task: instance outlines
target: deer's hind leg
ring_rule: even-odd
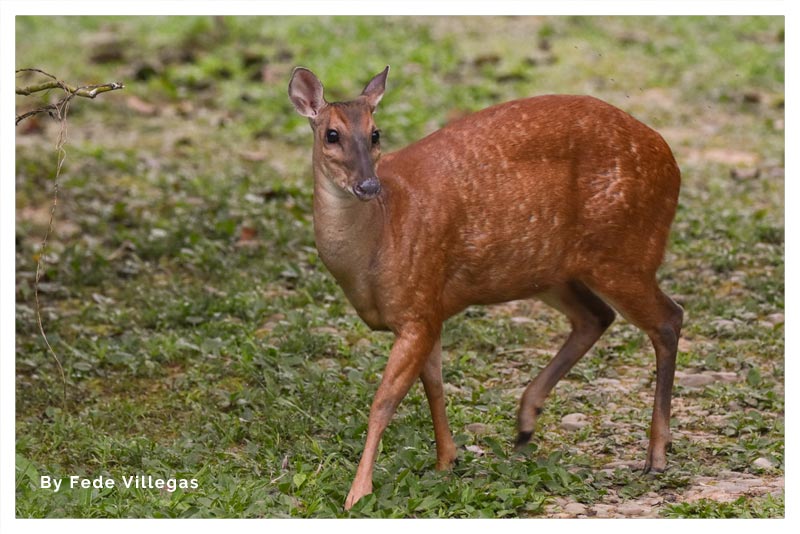
[[[654,275],[630,276],[623,273],[608,274],[590,282],[593,291],[600,295],[627,319],[647,334],[654,346],[656,359],[656,385],[648,451],[644,471],[663,471],[666,467],[666,451],[671,441],[671,435],[669,426],[672,391],[677,353],[677,348],[683,320],[683,309],[660,290]],[[624,278],[624,284],[617,281]]]
[[[566,341],[555,356],[526,388],[522,396],[518,413],[518,435],[516,445],[518,449],[524,446],[531,438],[537,417],[541,412],[545,399],[556,384],[594,344],[616,318],[613,309],[583,284],[579,281],[573,280],[536,297],[566,315],[571,322],[572,330]]]

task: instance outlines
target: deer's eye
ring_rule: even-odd
[[[374,130],[371,135],[371,140],[373,145],[378,144],[380,140],[380,134],[379,130]]]
[[[331,144],[336,143],[339,141],[339,132],[333,129],[329,129],[326,133],[326,141]]]

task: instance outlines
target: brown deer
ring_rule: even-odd
[[[556,355],[523,392],[518,412],[518,448],[528,443],[548,393],[612,324],[616,310],[650,337],[656,355],[656,388],[645,471],[663,471],[666,466],[671,400],[677,349],[684,310],[660,290],[655,275],[662,261],[679,194],[680,172],[669,146],[659,134],[619,109],[589,96],[546,95],[496,105],[462,118],[397,152],[381,155],[381,133],[372,116],[385,91],[388,67],[373,78],[354,101],[328,103],[321,83],[309,69],[295,68],[289,86],[290,99],[299,114],[308,118],[313,132],[314,232],[320,257],[369,328],[390,330],[397,336],[371,407],[364,451],[344,506],[347,510],[372,490],[372,473],[381,436],[399,404],[419,377],[430,405],[436,442],[437,469],[448,469],[457,457],[448,423],[443,394],[440,337],[444,320],[474,304],[489,304],[536,297],[567,316],[573,329]]]

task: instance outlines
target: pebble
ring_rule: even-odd
[[[717,382],[735,382],[739,380],[738,374],[734,372],[729,372],[715,371],[703,373],[689,373],[678,371],[675,374],[676,382],[683,387],[690,388],[699,388]]]
[[[576,431],[588,425],[587,416],[581,413],[573,413],[567,415],[562,418],[561,423],[561,428],[568,431]]]
[[[317,326],[319,327],[314,327],[310,329],[311,332],[319,334],[326,334],[339,336],[341,334],[339,330],[333,327],[327,326]]]
[[[467,397],[470,392],[469,390],[461,388],[453,384],[445,382],[443,388],[446,394],[458,397],[462,396]]]
[[[691,388],[703,387],[714,382],[714,378],[709,375],[699,374],[685,374],[676,372],[676,380],[678,384],[684,387]]]
[[[626,391],[628,389],[620,383],[622,382],[618,379],[608,378],[598,378],[594,380],[594,385],[602,392],[607,392],[611,393],[622,392]]]
[[[610,505],[600,504],[594,504],[593,509],[596,513],[596,517],[601,518],[608,518],[612,517],[615,511],[615,507]]]
[[[469,445],[465,447],[468,451],[472,452],[478,456],[484,456],[486,453],[482,448],[477,445]]]
[[[650,511],[652,507],[645,506],[635,503],[624,503],[617,507],[617,512],[626,516],[639,516],[644,515]]]
[[[785,318],[783,313],[773,313],[775,314],[771,314],[766,317],[767,321],[773,324],[774,325],[782,324],[785,322]]]
[[[754,460],[752,465],[757,468],[767,470],[772,469],[776,466],[768,459],[764,457],[760,457]]]
[[[372,343],[369,339],[365,338],[361,338],[354,344],[354,348],[360,351],[365,351],[371,348],[372,347]]]
[[[563,509],[567,513],[575,515],[585,515],[587,511],[586,507],[582,503],[573,502],[564,506]]]
[[[737,471],[729,470],[720,470],[718,474],[717,478],[722,479],[753,479],[758,478],[754,475]],[[703,478],[698,478],[699,481]],[[708,479],[713,481],[713,478]]]
[[[724,427],[727,423],[730,417],[730,414],[720,415],[716,414],[705,417],[705,420],[713,426],[719,428]]]
[[[725,372],[719,371],[721,372],[713,372],[709,373],[712,378],[716,381],[725,382],[735,382],[739,380],[738,374],[734,372]]]
[[[715,490],[720,493],[731,495],[740,495],[746,493],[750,488],[750,487],[762,484],[761,479],[742,479],[738,480],[734,480],[720,481],[715,484],[712,491]]]
[[[600,423],[600,427],[603,428],[617,428],[622,426],[624,426],[620,424],[615,422],[610,419],[605,419]]]
[[[608,462],[604,467],[606,469],[622,469],[637,470],[643,468],[643,462],[639,461],[623,460]]]
[[[725,319],[717,319],[713,321],[712,320],[711,325],[716,327],[719,328],[734,327],[737,323],[733,320]]]

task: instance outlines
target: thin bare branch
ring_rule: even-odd
[[[64,148],[67,138],[67,115],[71,100],[77,96],[94,99],[98,94],[124,88],[123,84],[118,82],[96,85],[90,85],[74,87],[40,69],[31,68],[27,69],[18,69],[15,73],[26,72],[35,72],[50,79],[50,80],[24,87],[16,87],[16,94],[26,96],[42,91],[61,89],[65,94],[58,102],[35,109],[16,116],[16,125],[26,118],[40,113],[47,112],[60,123],[59,137],[56,144],[57,162],[55,173],[53,194],[48,225],[42,240],[36,266],[36,271],[34,285],[34,293],[37,321],[40,333],[48,351],[55,362],[60,373],[62,385],[62,404],[65,410],[67,406],[67,383],[64,369],[58,356],[48,340],[43,324],[39,294],[39,283],[44,270],[48,241],[53,230],[59,192],[59,180],[66,157],[66,152]]]
[[[15,121],[15,125],[17,125],[23,120],[29,117],[37,114],[46,112],[54,118],[58,120],[61,112],[64,108],[67,102],[75,96],[74,94],[69,94],[56,103],[47,105],[16,116]]]
[[[58,81],[50,81],[23,87],[16,87],[16,94],[26,96],[36,92],[57,88],[61,88],[70,93],[83,97],[94,98],[101,93],[124,88],[123,84],[119,82],[114,82],[103,84],[74,87]]]
[[[46,112],[52,115],[54,111],[57,119],[60,114],[60,110],[64,110],[66,105],[72,97],[77,96],[93,99],[99,94],[125,88],[124,84],[119,82],[113,82],[102,84],[96,84],[74,87],[46,72],[40,69],[33,68],[17,69],[16,74],[23,72],[34,72],[50,78],[51,80],[23,87],[15,87],[16,95],[28,96],[34,93],[54,89],[61,89],[68,95],[57,103],[44,106],[16,116],[15,123],[17,125],[23,120],[31,116],[41,113]]]

